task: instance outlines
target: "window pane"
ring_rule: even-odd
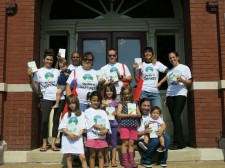
[[[139,58],[141,57],[140,52],[141,54],[141,44],[140,39],[118,39],[118,61],[127,65],[131,73],[133,79],[131,85],[131,86],[135,86],[136,84],[136,83],[133,76],[132,69],[134,61],[134,58]]]
[[[87,52],[88,51],[93,53],[94,57],[93,67],[92,68],[96,70],[100,69],[102,66],[106,64],[106,40],[83,40],[83,52]]]

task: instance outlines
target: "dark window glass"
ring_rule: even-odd
[[[170,69],[173,67],[169,61],[168,56],[169,52],[174,51],[175,51],[175,36],[173,35],[158,35],[157,38],[157,60],[159,61]],[[160,90],[166,90],[167,88],[167,82],[166,82],[161,85]],[[159,78],[159,82],[165,75],[164,73],[160,73]]]

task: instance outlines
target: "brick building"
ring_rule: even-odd
[[[188,144],[193,147],[217,147],[220,139],[225,137],[224,114],[225,64],[225,0],[216,0],[213,4],[207,0],[140,0],[127,0],[123,1],[111,0],[90,1],[86,0],[69,0],[65,1],[55,0],[14,0],[16,2],[0,1],[0,107],[0,134],[8,145],[9,150],[27,150],[39,147],[40,143],[40,118],[39,99],[31,90],[27,73],[27,61],[35,60],[39,68],[42,64],[43,50],[50,47],[56,51],[60,48],[66,48],[68,61],[71,52],[77,50],[81,53],[88,50],[93,52],[95,56],[94,68],[97,69],[106,63],[105,51],[112,46],[119,50],[119,61],[125,63],[131,67],[134,57],[141,56],[141,50],[146,46],[153,46],[158,60],[169,66],[168,57],[168,52],[175,50],[180,54],[181,63],[188,65],[192,72],[194,82],[189,92],[187,104],[182,116],[185,132],[185,137]],[[164,113],[170,135],[172,135],[173,129],[166,107]],[[160,93],[164,100],[166,85],[161,88]]]

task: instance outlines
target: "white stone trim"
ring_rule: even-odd
[[[7,87],[7,92],[32,92],[32,89],[30,84],[8,84]]]
[[[7,84],[5,83],[0,83],[0,91],[2,92],[6,92],[7,90]]]
[[[213,81],[201,82],[195,82],[195,80],[192,84],[191,90],[217,90],[219,89],[218,84],[218,82],[217,81]]]

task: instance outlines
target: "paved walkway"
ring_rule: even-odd
[[[225,168],[225,162],[219,161],[208,161],[210,162],[205,161],[203,162],[168,162],[168,168]],[[38,164],[38,163],[27,164],[23,164],[19,163],[20,164],[5,164],[0,166],[0,168],[66,168],[65,166],[58,164],[46,164],[42,163]],[[153,165],[153,168],[159,168],[162,166],[157,165]],[[139,167],[142,168],[144,167],[140,165]],[[118,168],[120,168],[119,166]]]

